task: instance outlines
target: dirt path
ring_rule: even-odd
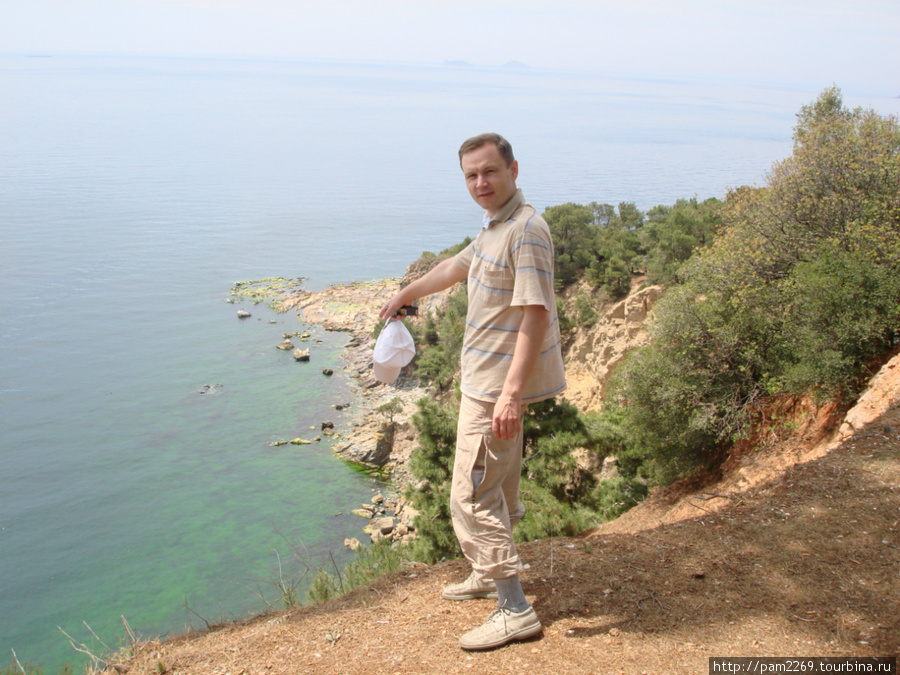
[[[893,408],[824,457],[790,468],[775,483],[738,496],[717,513],[628,534],[598,534],[582,538],[545,540],[521,546],[523,558],[530,566],[523,575],[524,586],[546,628],[541,637],[485,653],[464,653],[457,645],[458,636],[483,620],[493,607],[491,600],[451,603],[439,599],[441,586],[466,576],[465,564],[457,560],[430,567],[412,567],[384,578],[371,587],[326,605],[266,615],[245,623],[220,627],[203,635],[147,644],[127,666],[132,674],[239,674],[498,673],[706,673],[710,656],[886,656],[900,652],[900,410]]]

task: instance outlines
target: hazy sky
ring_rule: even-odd
[[[543,68],[571,67],[609,72],[726,77],[766,81],[809,82],[893,96],[900,95],[900,0],[377,0],[0,0],[0,53],[115,53],[265,56],[436,63],[461,59],[477,65],[501,65],[512,60]]]

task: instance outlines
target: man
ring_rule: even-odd
[[[391,318],[400,307],[468,278],[468,314],[461,358],[461,403],[451,493],[451,511],[455,533],[474,571],[466,581],[446,587],[441,596],[452,601],[498,596],[498,606],[483,625],[463,635],[459,644],[467,650],[489,649],[539,634],[543,627],[525,596],[518,576],[521,565],[511,532],[526,510],[518,498],[523,450],[522,425],[524,405],[555,396],[566,389],[553,285],[554,253],[548,225],[517,189],[518,164],[507,140],[496,134],[484,134],[465,141],[458,152],[469,195],[485,210],[482,229],[473,242],[457,256],[443,261],[424,276],[402,289],[380,312],[383,319]]]

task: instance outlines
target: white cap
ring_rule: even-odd
[[[415,348],[413,338],[404,324],[400,321],[388,321],[383,328],[376,342],[373,357],[373,366],[374,374],[377,380],[384,383],[393,383],[399,375],[400,370],[412,360],[415,354]]]

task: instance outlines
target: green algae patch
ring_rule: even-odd
[[[328,311],[336,315],[341,314],[345,314],[356,313],[362,310],[362,305],[338,300],[334,300],[328,302],[325,306]]]
[[[348,466],[354,472],[365,476],[372,479],[381,484],[388,484],[391,478],[391,472],[389,468],[351,459],[339,451],[337,446],[332,446],[332,452]]]
[[[282,313],[286,310],[279,301],[282,296],[300,289],[305,279],[304,277],[291,278],[274,277],[258,280],[236,282],[231,289],[228,302],[233,303],[241,301],[248,301],[258,304],[266,301],[275,312]]]

